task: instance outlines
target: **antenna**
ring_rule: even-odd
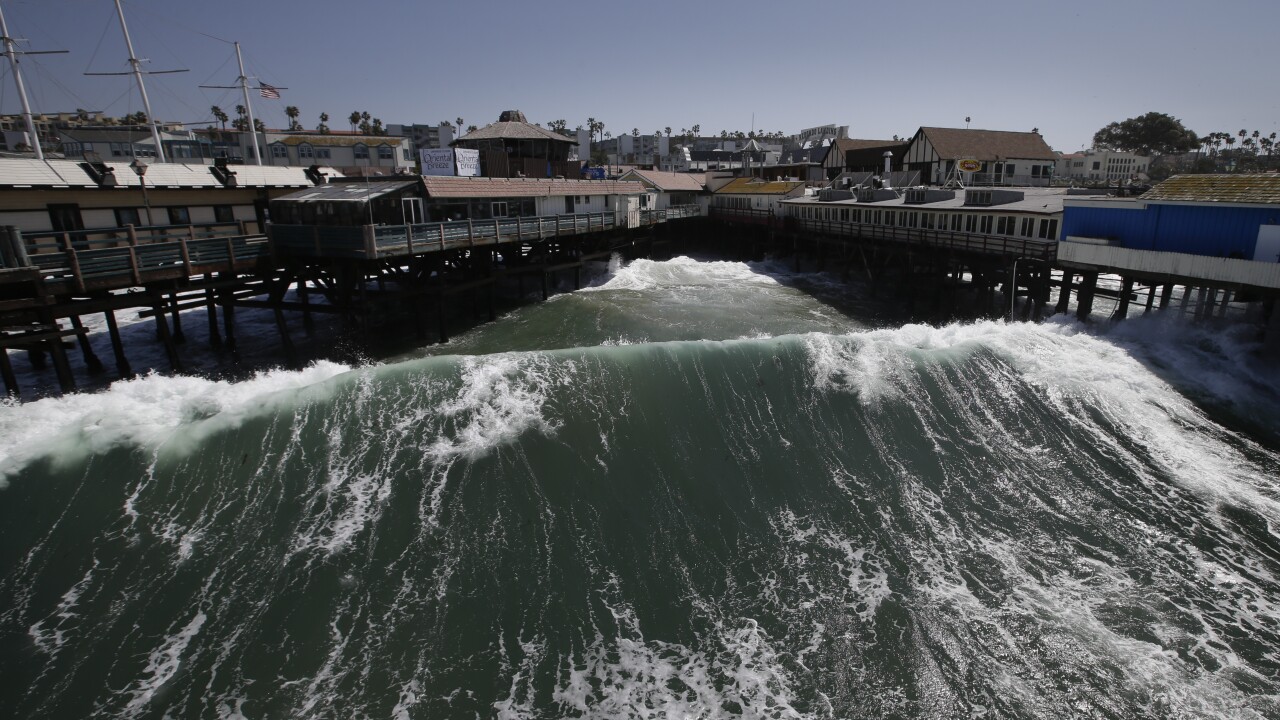
[[[61,54],[69,52],[65,50],[49,51],[34,51],[20,52],[15,49],[16,40],[9,35],[2,8],[0,8],[0,39],[4,46],[4,53],[9,59],[20,99],[25,123],[36,158],[40,160],[44,159],[40,138],[35,127],[18,62],[18,55],[25,54]]]
[[[129,61],[133,69],[126,73],[83,73],[90,76],[103,76],[134,75],[137,82],[156,148],[156,160],[161,163],[166,162],[162,143],[159,132],[158,123],[152,111],[142,77],[144,75],[181,73],[189,71],[185,69],[142,72],[141,65],[145,60],[136,57],[121,5],[120,0],[114,0],[129,55]]]

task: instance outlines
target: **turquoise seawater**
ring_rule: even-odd
[[[1253,365],[1246,340],[1149,317],[1106,331],[1065,322],[886,326],[877,304],[815,276],[791,275],[775,267],[679,259],[618,265],[594,287],[521,309],[441,346],[367,368],[321,363],[301,372],[272,371],[239,383],[148,376],[95,393],[0,406],[0,716],[19,718],[633,718],[1280,717],[1280,407],[1274,375]]]

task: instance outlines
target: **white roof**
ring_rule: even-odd
[[[245,165],[234,165],[227,168],[235,173],[238,187],[309,187],[315,185],[306,176],[305,167],[288,167]]]
[[[33,158],[0,158],[0,186],[13,187],[96,187],[96,183],[79,166],[76,162],[67,160],[37,160]]]
[[[218,188],[223,186],[210,171],[209,165],[189,165],[174,163],[148,163],[145,178],[148,187],[163,188]],[[137,187],[141,184],[139,178],[129,163],[117,162],[104,163],[113,169],[117,187]]]

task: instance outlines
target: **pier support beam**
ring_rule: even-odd
[[[165,349],[171,369],[175,372],[182,372],[182,365],[173,338],[170,333],[168,324],[165,319],[165,298],[158,290],[152,290],[148,292],[151,297],[152,309],[155,315],[157,333]]]
[[[1098,277],[1098,273],[1094,272],[1088,272],[1083,274],[1081,284],[1078,291],[1077,308],[1077,319],[1083,321],[1088,321],[1091,314]]]
[[[125,354],[122,340],[113,310],[109,309],[104,312],[104,318],[106,322],[112,346],[118,377],[122,379],[131,378],[134,374]]]
[[[1062,277],[1059,295],[1054,310],[1055,314],[1064,314],[1068,312],[1071,293],[1072,283],[1074,277],[1074,273],[1065,269],[1062,273]]]
[[[1159,306],[1159,310],[1165,310],[1169,304],[1174,286],[1174,283],[1166,283],[1162,288],[1160,297]]]
[[[1130,277],[1126,276],[1122,278],[1122,285],[1116,309],[1112,317],[1113,322],[1117,322],[1125,320],[1127,316],[1127,312],[1133,290],[1134,280]]]
[[[20,396],[20,389],[9,357],[8,348],[0,348],[0,376],[3,380],[7,394],[16,398]]]
[[[182,329],[181,318],[178,297],[178,293],[175,291],[169,294],[170,311],[172,319],[173,331],[173,341],[177,344],[185,344],[185,335]]]
[[[95,353],[89,341],[87,331],[78,315],[70,315],[71,326],[77,331],[77,341],[88,372],[92,375],[104,373],[104,366]]]
[[[216,307],[215,292],[213,288],[206,288],[204,292],[207,313],[209,342],[211,347],[219,349],[222,345],[222,339],[218,327],[217,311]]]

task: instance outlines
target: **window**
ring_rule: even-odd
[[[980,234],[991,234],[993,223],[993,216],[989,215],[985,215],[980,217]]]
[[[215,219],[216,222],[221,223],[231,223],[235,222],[233,207],[229,205],[217,205],[213,207]]]
[[[51,229],[56,232],[72,231],[85,229],[78,204],[51,204],[47,207],[50,217]]]
[[[1015,219],[1010,217],[1000,216],[997,223],[997,234],[1004,235],[1010,235],[1014,234],[1014,229]]]
[[[1094,161],[1092,164],[1092,170],[1096,171],[1101,169],[1100,168],[1100,164],[1101,165],[1100,161]]]
[[[327,147],[316,148],[315,156],[319,159],[331,159],[331,149]]]
[[[369,159],[369,151],[367,146],[362,143],[358,143],[353,146],[353,151],[355,159]]]
[[[575,212],[575,196],[567,195],[565,198],[565,214],[571,214]]]
[[[1042,219],[1040,223],[1039,238],[1044,239],[1057,239],[1057,233],[1058,219]]]
[[[63,151],[65,156],[70,157],[76,157],[82,155],[81,144],[74,142],[63,143]]]
[[[110,152],[113,157],[126,157],[130,156],[128,143],[110,142]]]
[[[1033,236],[1034,232],[1034,220],[1028,217],[1022,219],[1021,228],[1021,235],[1028,238]]]
[[[123,227],[129,225],[140,226],[141,224],[139,212],[137,208],[117,208],[114,210],[116,225],[118,227]]]
[[[383,145],[378,146],[378,156],[380,160],[394,160],[393,149],[388,145]]]
[[[976,216],[971,214],[966,216],[965,221],[965,232],[971,233],[976,232],[977,227]]]
[[[191,223],[188,209],[185,207],[167,207],[169,222],[172,225],[188,225]]]
[[[491,202],[491,211],[492,217],[499,218],[506,217],[508,216],[507,207],[507,203],[504,201]]]
[[[408,162],[412,160],[411,153],[408,148],[402,148],[402,161]]]
[[[314,156],[314,151],[313,146],[307,143],[302,143],[297,146],[298,154],[299,159],[312,159]]]
[[[272,143],[270,147],[272,158],[288,160],[288,151],[286,146],[282,143]]]

